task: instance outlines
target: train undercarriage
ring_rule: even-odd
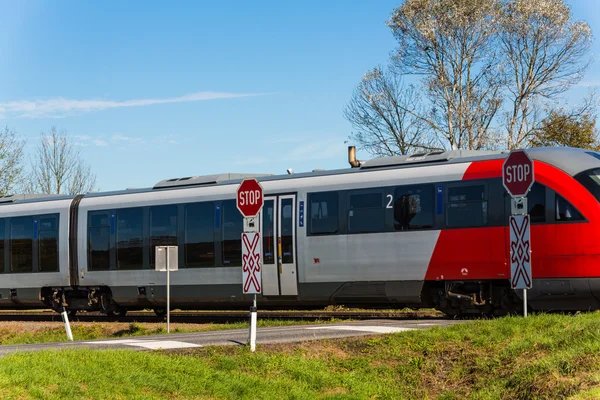
[[[502,316],[523,311],[523,304],[514,291],[510,287],[507,281],[505,284],[498,281],[447,281],[445,282],[436,282],[429,285],[428,291],[430,305],[449,316],[468,315],[468,314],[475,315]]]
[[[510,287],[508,282],[490,281],[442,281],[438,282],[424,282],[420,303],[398,303],[390,299],[362,299],[358,301],[346,298],[341,301],[337,301],[332,298],[307,302],[296,299],[287,299],[284,308],[296,307],[305,308],[335,305],[342,305],[361,308],[398,308],[406,306],[413,308],[434,308],[451,317],[462,315],[476,315],[499,316],[522,312],[523,306],[522,301]],[[80,311],[87,311],[100,312],[110,316],[124,316],[128,310],[149,308],[154,310],[157,315],[162,316],[167,312],[164,305],[148,301],[143,295],[134,301],[135,306],[118,304],[113,298],[111,289],[105,285],[95,287],[44,287],[40,293],[40,300],[47,306],[57,312],[65,310],[72,315]],[[219,307],[236,308],[234,304],[224,302],[205,304],[198,302],[198,309],[204,309],[208,306]],[[278,307],[277,302],[261,305],[263,309]]]

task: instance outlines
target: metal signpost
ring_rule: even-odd
[[[261,238],[259,213],[264,203],[262,186],[254,179],[245,179],[239,186],[237,192],[237,206],[239,210],[244,217],[244,227],[242,235],[242,288],[244,294],[254,294],[253,305],[250,309],[250,324],[249,339],[251,351],[255,352],[256,338],[257,310],[257,294],[261,294],[261,271],[262,261],[261,252],[262,242]]]
[[[178,271],[178,246],[156,246],[155,255],[155,271],[167,272],[167,321],[167,333],[170,333],[170,271]]]
[[[524,315],[527,318],[527,289],[531,289],[532,285],[531,262],[530,218],[528,214],[527,195],[535,179],[533,162],[524,150],[516,150],[511,152],[505,161],[502,168],[503,185],[511,196],[511,214],[509,218],[510,242],[511,284],[511,289],[523,289]]]

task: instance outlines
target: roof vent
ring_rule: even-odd
[[[494,151],[466,150],[454,150],[450,151],[438,151],[426,153],[419,153],[411,155],[405,155],[379,158],[367,161],[364,165],[359,168],[364,169],[385,167],[401,165],[417,164],[439,162],[446,162],[453,159],[459,158],[474,157],[495,154],[500,154],[500,152]]]
[[[269,174],[253,174],[231,173],[225,173],[221,174],[217,174],[201,176],[191,176],[180,178],[175,178],[159,181],[152,189],[170,188],[175,187],[192,186],[211,185],[233,180],[240,179],[260,177],[265,176],[269,176]]]
[[[70,197],[65,195],[51,194],[11,194],[13,195],[0,196],[0,204],[12,203],[17,201],[21,201],[33,199],[53,198],[60,197]]]

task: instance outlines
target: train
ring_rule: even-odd
[[[0,309],[45,308],[61,312],[99,311],[109,315],[124,315],[128,310],[150,309],[163,316],[166,311],[166,274],[156,270],[155,246],[177,246],[178,271],[170,273],[170,304],[176,309],[247,309],[253,297],[242,293],[242,238],[243,218],[236,206],[236,190],[244,178],[255,178],[263,187],[264,203],[258,219],[262,236],[262,293],[257,296],[259,309],[303,309],[336,305],[367,308],[435,308],[449,315],[470,314],[506,315],[523,308],[523,292],[511,289],[509,234],[510,198],[502,184],[502,165],[509,152],[456,150],[357,160],[354,147],[349,147],[348,168],[276,175],[227,173],[166,179],[149,188],[66,196],[11,195],[0,198]],[[528,290],[527,307],[532,310],[551,311],[596,310],[600,303],[600,153],[583,149],[554,147],[526,149],[535,169],[535,182],[527,196],[527,211],[531,219],[531,258],[533,287]]]

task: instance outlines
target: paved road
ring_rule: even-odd
[[[0,346],[0,356],[16,352],[25,352],[55,349],[89,348],[96,349],[126,349],[145,350],[178,349],[210,346],[233,345],[243,345],[247,343],[248,337],[248,329],[238,329],[217,331],[146,336],[132,338],[86,341],[65,342],[23,345]],[[310,340],[340,338],[400,332],[418,329],[424,329],[436,326],[445,326],[466,321],[452,320],[382,320],[378,319],[335,324],[304,325],[261,328],[257,329],[257,344],[269,344],[299,342]]]

